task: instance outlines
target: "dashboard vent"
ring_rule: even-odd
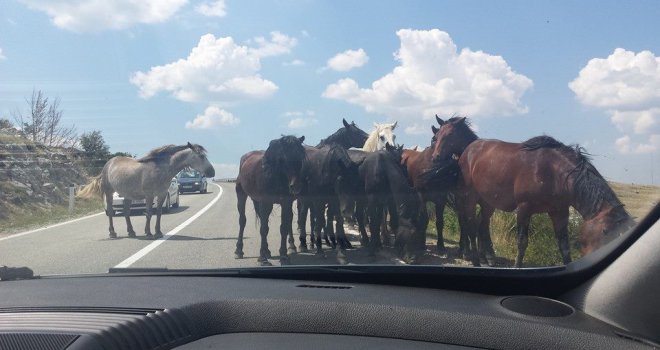
[[[4,335],[11,334],[12,336],[0,341],[0,349],[62,349],[55,347],[37,347],[38,341],[45,339],[51,342],[49,337],[59,335],[52,332],[76,335],[82,337],[77,343],[90,339],[102,349],[168,349],[184,344],[194,339],[195,335],[185,314],[179,310],[173,309],[122,308],[74,307],[18,307],[0,309],[0,339]],[[2,343],[5,339],[14,343]],[[20,336],[13,336],[21,333],[26,335]],[[57,338],[62,342],[66,340]],[[5,344],[17,344],[10,346]]]
[[[302,288],[307,288],[326,289],[350,289],[353,287],[351,286],[331,285],[318,285],[304,284],[300,284],[302,285],[298,285],[295,287]]]
[[[25,333],[0,333],[0,349],[7,350],[20,350],[24,349],[39,350],[61,350],[65,349],[76,340],[80,336],[69,334],[47,334]]]

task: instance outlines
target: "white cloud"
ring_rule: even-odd
[[[297,59],[295,59],[289,62],[284,62],[283,65],[286,66],[300,66],[305,65],[305,62],[301,60]]]
[[[239,164],[223,163],[212,163],[215,171],[215,178],[221,179],[228,178],[236,178],[238,174],[239,170]]]
[[[315,116],[317,114],[311,110],[304,111],[290,111],[283,113],[284,116],[291,118],[286,126],[291,129],[299,129],[306,128],[317,125],[319,121]]]
[[[152,24],[166,21],[186,4],[188,0],[59,0],[55,1],[49,0],[19,0],[31,9],[45,12],[51,19],[54,25],[60,28],[77,32],[94,32],[109,29],[115,30],[127,28],[136,23]]]
[[[426,134],[431,135],[432,133],[431,128],[427,125],[419,123],[414,123],[414,124],[407,126],[404,130],[405,134],[417,135],[421,135]]]
[[[628,135],[623,136],[615,141],[615,145],[618,151],[623,154],[639,154],[650,153],[656,151],[660,146],[660,135],[656,134],[650,136],[648,143],[634,143]]]
[[[226,6],[224,0],[216,0],[214,1],[205,1],[197,5],[195,8],[196,11],[205,16],[214,17],[224,17],[226,14]]]
[[[189,129],[209,129],[221,126],[232,126],[240,123],[240,119],[229,112],[224,110],[217,106],[208,106],[202,115],[197,115],[193,121],[186,122],[185,127]]]
[[[660,116],[660,57],[656,57],[652,52],[646,51],[635,53],[618,47],[613,53],[606,58],[593,58],[581,70],[578,76],[569,84],[569,88],[575,93],[578,100],[584,105],[597,108],[604,109],[610,117],[613,124],[626,135],[616,140],[615,144],[619,152],[626,154],[648,153],[655,150],[659,147],[660,131],[658,120]]]
[[[178,100],[189,102],[213,102],[217,104],[228,104],[251,98],[262,98],[269,97],[278,90],[277,85],[271,81],[262,78],[259,72],[261,68],[261,58],[288,53],[295,44],[296,40],[278,32],[272,32],[270,41],[261,37],[254,39],[257,47],[250,47],[236,44],[231,37],[223,37],[217,38],[211,34],[202,35],[197,46],[193,48],[189,56],[168,64],[153,67],[147,72],[137,72],[131,77],[130,81],[139,88],[139,95],[144,98],[149,98],[163,91],[169,92]]]
[[[3,55],[2,48],[0,48],[0,61],[7,59],[5,58],[7,57]]]
[[[364,50],[361,48],[357,50],[348,50],[338,54],[331,58],[327,62],[327,67],[336,71],[348,71],[354,68],[360,67],[368,62],[369,58]]]
[[[368,112],[378,113],[397,118],[404,117],[427,120],[432,119],[436,113],[452,114],[457,113],[474,117],[485,116],[520,114],[525,113],[529,110],[521,101],[521,96],[534,85],[531,80],[525,76],[514,72],[502,57],[464,48],[459,53],[448,33],[435,29],[426,31],[420,30],[402,29],[397,32],[401,45],[394,58],[401,63],[391,72],[372,83],[370,88],[360,88],[354,80],[346,78],[328,86],[322,95],[327,98],[342,100],[361,106]]]
[[[291,129],[298,129],[307,128],[318,124],[318,119],[309,117],[300,117],[298,118],[294,118],[289,121],[287,126]]]

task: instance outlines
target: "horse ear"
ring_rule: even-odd
[[[343,118],[342,120],[343,124],[346,128],[349,128],[349,123]]]
[[[434,135],[437,134],[438,130],[439,132],[439,129],[432,125],[432,127],[431,125],[432,131]]]
[[[464,123],[466,119],[466,117],[462,117],[458,119],[458,122]]]
[[[437,123],[441,126],[445,124],[445,121],[443,120],[436,114],[435,116]]]
[[[304,134],[303,136],[300,137],[299,140],[301,144],[304,142],[305,138]]]
[[[398,123],[398,121],[395,121],[392,125],[392,129],[393,131],[396,127]]]
[[[394,147],[389,144],[389,142],[386,142],[385,145],[387,151],[391,151],[395,149]]]
[[[193,145],[189,142],[187,142],[187,147],[193,149]]]

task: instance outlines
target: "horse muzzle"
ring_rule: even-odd
[[[204,171],[204,175],[209,178],[213,178],[215,175],[215,171],[213,166],[211,166]]]
[[[297,178],[291,178],[288,185],[291,194],[296,195],[300,194],[302,191],[302,181],[301,181]]]

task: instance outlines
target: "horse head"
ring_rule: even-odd
[[[192,144],[188,141],[187,146],[190,151],[185,161],[186,165],[190,167],[203,173],[206,177],[211,178],[215,176],[215,172],[214,168],[208,159],[206,155],[207,151],[200,145],[196,144]]]
[[[433,150],[432,159],[435,161],[447,160],[451,158],[456,158],[460,156],[465,148],[472,142],[478,138],[471,129],[466,117],[453,117],[446,121],[446,122],[436,116],[436,119],[441,126],[439,129],[431,128],[435,133],[433,140]]]
[[[580,228],[580,236],[579,241],[583,257],[588,254],[611,241],[629,229],[635,224],[633,220],[624,209],[622,205],[617,205],[602,210],[596,215],[588,220],[584,221]]]
[[[375,129],[370,136],[370,138],[375,138],[375,147],[370,151],[376,151],[385,150],[386,144],[395,145],[396,136],[393,131],[399,122],[395,122],[390,124],[382,124],[374,123]]]
[[[300,176],[305,158],[305,151],[302,144],[305,139],[304,135],[300,138],[293,136],[282,136],[280,139],[272,140],[264,155],[264,168],[272,174],[279,173],[283,173],[287,179],[288,189],[291,194],[296,195],[301,192],[303,184],[303,180]]]
[[[353,120],[350,124],[344,118],[342,120],[344,127],[344,131],[345,139],[347,143],[347,148],[354,147],[362,147],[368,138],[369,136],[368,134],[357,126]]]

